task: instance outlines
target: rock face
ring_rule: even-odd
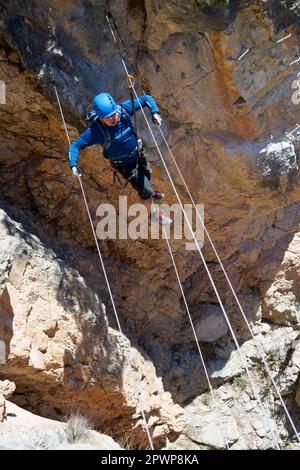
[[[274,181],[278,175],[282,175],[291,173],[294,169],[294,171],[298,170],[297,162],[297,158],[294,146],[292,142],[288,141],[283,141],[281,142],[275,142],[269,144],[259,152],[257,165],[262,176],[262,179]]]
[[[108,436],[98,433],[90,428],[87,422],[84,423],[79,415],[69,420],[67,424],[40,417],[22,409],[13,403],[7,402],[7,408],[8,416],[5,422],[0,425],[0,449],[3,450],[121,450],[121,447]],[[75,437],[71,439],[70,436],[75,430]]]
[[[83,116],[94,94],[107,89],[120,101],[128,98],[121,62],[107,25],[103,5],[92,0],[65,2],[11,0],[8,5],[0,4],[0,79],[6,84],[6,104],[0,104],[0,163],[1,205],[9,214],[1,214],[0,374],[16,382],[19,390],[18,403],[46,416],[55,416],[68,410],[73,402],[95,418],[99,426],[109,424],[114,433],[131,426],[131,419],[137,412],[131,396],[132,387],[122,375],[129,370],[124,351],[129,345],[113,330],[116,326],[77,181],[70,177],[66,162],[68,149],[52,83],[47,72],[51,69],[63,105],[71,140],[83,129]],[[299,318],[299,141],[299,79],[295,62],[299,50],[299,9],[296,1],[268,2],[240,0],[219,11],[195,9],[193,0],[122,2],[111,0],[108,5],[131,58],[130,72],[136,69],[142,80],[136,84],[140,95],[144,89],[155,96],[164,119],[163,130],[195,200],[205,204],[205,220],[249,321],[260,323],[277,333],[278,326],[296,328]],[[163,240],[119,240],[101,242],[101,248],[124,331],[132,342],[131,353],[146,394],[145,398],[159,445],[166,437],[173,438],[180,428],[175,418],[180,412],[163,390],[170,391],[174,401],[183,404],[191,403],[208,388],[168,252]],[[172,248],[203,352],[216,386],[231,380],[232,374],[226,367],[232,347],[226,324],[197,252],[187,252],[183,240],[172,240]],[[95,226],[97,205],[109,201],[118,206],[118,192],[112,191],[111,179],[99,149],[93,147],[82,154],[83,181]],[[205,242],[203,252],[240,341],[248,341],[249,335],[209,244]],[[146,127],[140,123],[154,171],[154,183],[165,192],[169,204],[176,201]],[[208,437],[198,424],[189,436],[207,447],[220,446],[220,441]],[[183,202],[188,200],[174,166],[169,167]],[[233,424],[230,445],[250,446],[249,440],[236,444],[236,428]],[[134,441],[140,443],[144,438],[138,416]],[[291,393],[299,402],[295,366]],[[261,449],[271,445],[268,436],[264,442],[253,440]],[[127,187],[123,192],[129,195],[129,203],[136,201],[133,191]],[[289,350],[291,355],[298,349],[296,336]],[[225,428],[233,422],[224,410]],[[241,404],[241,413],[247,414],[247,405]],[[212,420],[204,409],[206,424]],[[107,315],[101,307],[100,299],[107,307]],[[169,165],[169,155],[163,146],[164,155]],[[163,416],[170,414],[166,425]]]
[[[1,269],[0,282],[0,336],[5,345],[6,359],[0,370],[0,377],[13,377],[18,385],[18,396],[15,401],[46,416],[58,417],[76,410],[83,410],[85,415],[92,418],[98,428],[110,427],[116,436],[121,425],[123,432],[134,423],[135,431],[130,435],[133,443],[143,440],[136,393],[142,394],[145,409],[149,413],[150,427],[156,426],[152,437],[160,442],[169,433],[178,432],[180,425],[178,418],[181,413],[179,407],[174,406],[168,393],[164,393],[161,381],[156,376],[152,363],[135,349],[130,347],[130,343],[108,325],[104,307],[98,297],[86,284],[82,277],[56,257],[52,250],[43,246],[37,236],[29,233],[21,224],[13,221],[2,209],[0,215],[0,237],[1,241],[0,262]],[[0,383],[0,391],[6,398],[11,390],[5,381]]]
[[[5,381],[0,381],[0,394],[6,399],[10,399],[13,394],[16,388],[15,384],[14,383],[9,381],[10,380],[3,380]]]
[[[191,449],[223,449],[230,448],[231,450],[276,448],[276,439],[280,448],[286,448],[290,438],[286,423],[286,417],[283,412],[278,410],[279,402],[277,393],[265,371],[260,357],[253,341],[249,341],[242,346],[241,350],[258,388],[262,402],[262,409],[257,401],[244,368],[236,351],[232,352],[227,347],[227,356],[224,362],[220,360],[214,364],[217,370],[211,374],[211,378],[221,377],[224,384],[216,388],[213,398],[209,392],[198,397],[185,407],[187,426],[177,441],[168,445],[168,449],[186,448]],[[272,372],[272,376],[288,408],[297,429],[300,421],[299,410],[293,399],[294,391],[298,384],[300,368],[299,351],[299,333],[294,331],[291,327],[286,327],[274,330],[262,331],[256,337],[266,354],[265,358]]]
[[[6,418],[7,420],[7,404],[6,400],[10,398],[15,390],[15,384],[11,382],[8,380],[3,380],[5,381],[0,381],[0,423],[2,423]]]
[[[264,301],[262,305],[263,313],[264,318],[268,319],[278,324],[291,324],[298,325],[300,320],[299,300],[300,296],[299,284],[300,270],[300,234],[297,233],[285,253],[281,267],[276,276],[273,283],[266,291],[264,297]]]

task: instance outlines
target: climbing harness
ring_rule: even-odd
[[[127,185],[130,180],[130,177],[129,179],[122,178],[115,165],[117,163],[121,163],[122,157],[130,157],[137,153],[138,147],[132,150],[129,155],[125,154],[117,157],[121,160],[116,161],[112,158],[106,157],[105,154],[109,149],[111,145],[112,141],[111,135],[107,126],[103,125],[99,119],[97,113],[93,110],[89,110],[86,115],[86,121],[89,127],[90,127],[96,123],[102,134],[104,140],[102,145],[104,149],[104,157],[110,161],[110,165],[109,169],[112,173],[113,177],[113,186],[117,189],[124,189]],[[120,119],[124,119],[135,134],[136,134],[135,129],[132,123],[130,115],[128,113],[122,106],[118,105],[117,110],[120,114]],[[124,179],[125,182],[121,181]]]
[[[125,180],[127,179],[123,178],[125,182],[122,182],[122,180],[120,174],[114,165],[112,161],[110,161],[110,170],[112,171],[113,177],[113,185],[115,188],[120,190],[125,188],[127,185],[129,181],[129,179]]]

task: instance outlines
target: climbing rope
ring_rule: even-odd
[[[106,283],[114,313],[118,328],[120,333],[124,336],[115,304],[106,270],[96,234],[93,224],[92,219],[87,200],[83,185],[81,179],[81,175],[78,175],[78,179],[80,186],[86,210],[91,227],[97,250],[99,258],[104,275]],[[137,401],[139,406],[148,440],[151,450],[154,450],[153,442],[151,437],[148,423],[145,414],[144,407],[142,403],[141,398],[140,387],[136,386],[141,384],[136,384],[134,371],[131,358],[129,352],[125,345],[125,355],[130,368],[132,380],[133,378],[133,390],[138,390],[137,397]],[[69,145],[71,144],[70,138],[61,104],[56,85],[52,76],[52,81],[55,93],[60,111],[64,127]]]
[[[216,257],[221,268],[227,281],[231,291],[237,304],[253,340],[257,348],[259,354],[270,378],[273,386],[288,418],[297,439],[300,442],[299,434],[296,428],[292,418],[285,404],[279,389],[274,380],[273,375],[268,364],[267,360],[265,359],[266,355],[261,345],[254,334],[251,326],[249,322],[242,306],[239,300],[228,275],[218,253],[214,243],[197,207],[197,206],[177,163],[173,153],[160,127],[159,129],[162,137],[168,149],[171,156],[173,162],[179,174],[183,184],[188,194],[199,219]]]
[[[146,117],[141,106],[141,105],[140,101],[139,104],[145,119],[148,126],[153,139],[156,145],[160,155],[164,164],[165,169],[171,182],[172,186],[174,186],[173,183],[167,170],[163,159],[159,149],[156,141],[155,140],[148,122]],[[92,222],[87,205],[86,199],[84,195],[85,202],[91,224],[94,232],[94,228],[93,227]],[[122,57],[122,63],[125,70],[127,76],[129,76],[125,63]],[[199,252],[201,256],[201,251],[197,242],[196,238],[194,237],[196,245],[199,251]],[[180,201],[181,210],[182,208],[185,218],[187,219],[186,215],[183,209],[181,202]],[[81,187],[82,192],[84,193],[83,187],[79,176],[79,179]],[[193,236],[193,232],[191,228],[188,219],[187,222]],[[137,94],[135,90],[134,91],[134,92],[138,101],[139,101],[138,95]],[[65,130],[67,131],[64,119],[63,118]],[[60,105],[60,101],[58,100],[61,112],[62,113],[61,107]],[[178,195],[176,191],[176,189],[175,192],[178,200]],[[68,132],[67,135],[70,144],[70,140],[68,134]],[[57,96],[58,98],[57,90],[55,91]],[[221,307],[223,307],[221,301],[220,303]],[[96,243],[97,245],[97,240],[95,237]],[[215,288],[214,284],[212,284],[214,288],[215,290]],[[206,270],[207,270],[207,266],[205,265]],[[218,294],[217,297],[220,301]],[[114,39],[115,39],[114,33],[113,35]],[[210,278],[210,279],[212,283],[212,278]],[[296,434],[298,438],[297,430]],[[176,188],[175,187],[172,188],[174,189]],[[260,404],[262,405],[261,401]]]
[[[209,388],[213,403],[218,414],[220,419],[220,427],[218,427],[218,432],[219,432],[225,446],[229,450],[228,440],[222,435],[221,428],[221,416],[219,412],[217,403],[213,388],[211,383],[206,365],[204,359],[199,342],[195,328],[186,298],[182,285],[174,257],[168,238],[165,228],[163,227],[164,238],[166,239],[167,244],[170,255],[176,275],[178,283],[182,296],[186,310],[190,323],[201,361]]]
[[[264,422],[266,426],[271,432],[276,447],[279,451],[279,443],[268,420],[258,389],[249,369],[245,358],[244,357],[237,339],[230,322],[219,294],[218,290],[212,277],[196,237],[193,231],[189,220],[171,176],[152,130],[147,117],[143,109],[137,93],[132,82],[133,90],[148,128],[160,157],[176,197],[180,206],[185,219],[196,245],[202,261],[210,281],[221,308],[227,324],[239,354],[241,362],[247,374],[254,394],[260,405]],[[124,61],[122,58],[122,64],[127,75],[129,75]]]
[[[137,99],[141,111],[152,138],[170,182],[190,231],[199,252],[202,261],[208,276],[217,298],[230,332],[232,336],[242,364],[248,376],[251,387],[256,398],[260,406],[263,421],[266,428],[270,430],[275,446],[278,450],[280,449],[277,437],[275,435],[270,422],[269,421],[259,393],[258,389],[249,369],[238,342],[221,299],[219,295],[218,290],[214,282],[197,240],[190,224],[190,223],[170,174],[151,127],[144,111],[133,83],[122,55],[121,56],[121,61],[127,78],[130,83],[136,99]],[[116,39],[111,27],[108,16],[106,16],[107,21],[113,37],[116,43]]]
[[[298,441],[300,442],[300,437],[292,418],[285,404],[279,389],[275,382],[271,371],[266,359],[265,360],[266,355],[261,345],[255,336],[238,298],[217,251],[209,233],[200,214],[190,191],[178,166],[176,160],[160,127],[159,128],[160,134],[167,147],[185,188],[195,209],[204,230],[211,245],[227,281],[232,293],[249,331],[268,374],[271,380],[272,384],[281,403]],[[116,39],[109,21],[108,15],[106,17],[108,24],[115,42],[117,43]],[[128,73],[124,59],[121,54],[122,64],[128,78]],[[142,108],[140,102],[139,104],[147,123],[147,119]],[[136,91],[134,89],[137,100],[138,98]],[[121,35],[117,29],[119,36]],[[151,134],[153,135],[149,127],[149,129]],[[288,39],[286,37],[282,39]]]

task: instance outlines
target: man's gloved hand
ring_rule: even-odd
[[[162,119],[159,113],[153,113],[152,115],[152,119],[153,123],[159,126],[161,126],[162,122]]]
[[[78,176],[82,176],[80,168],[77,166],[72,166],[71,169],[72,175],[80,177]]]

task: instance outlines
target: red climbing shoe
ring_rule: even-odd
[[[169,225],[173,222],[172,221],[169,217],[165,216],[161,210],[157,210],[157,211],[151,213],[151,220],[155,223],[157,223],[161,225]]]

